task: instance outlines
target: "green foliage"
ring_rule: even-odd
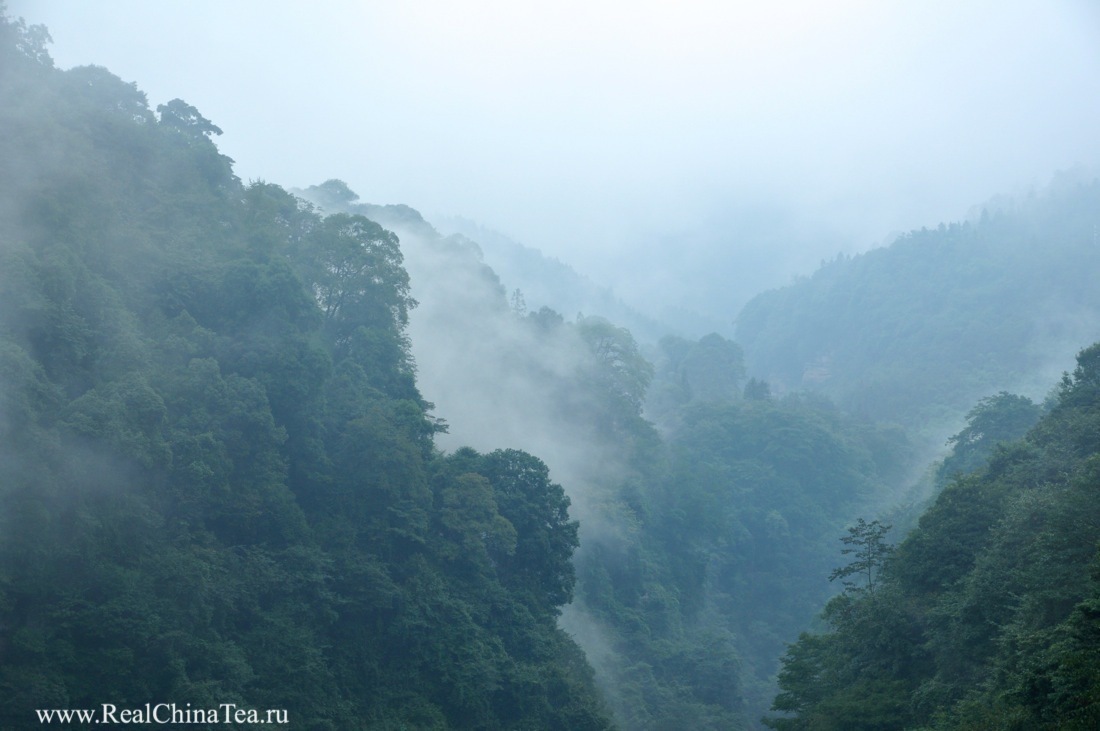
[[[856,524],[848,528],[848,535],[840,539],[847,547],[840,552],[845,555],[854,554],[854,560],[845,566],[836,569],[829,575],[829,580],[842,579],[855,575],[861,577],[862,585],[848,581],[843,582],[847,591],[865,590],[870,594],[875,594],[875,581],[879,578],[884,566],[892,551],[892,546],[885,543],[885,537],[892,527],[877,520],[867,523],[864,518],[859,518]]]
[[[752,378],[746,383],[743,394],[745,399],[750,400],[766,400],[771,398],[771,390],[769,384],[765,381]]]
[[[695,400],[708,402],[733,400],[737,398],[745,373],[742,351],[738,345],[712,332],[694,344],[675,336],[665,336],[660,342],[663,357],[662,370],[662,379],[680,387],[682,391],[681,401]]]
[[[564,605],[571,600],[575,575],[570,559],[578,544],[578,525],[568,514],[569,500],[560,486],[550,482],[548,469],[540,460],[518,450],[504,450],[489,454],[481,470],[496,487],[501,513],[513,527],[518,537],[514,551],[500,557],[498,566],[503,582],[521,597],[527,597],[532,611]]]
[[[873,592],[843,594],[826,608],[827,634],[804,637],[787,652],[774,709],[791,715],[768,720],[774,728],[860,728],[854,709],[876,709],[891,698],[898,710],[892,721],[884,717],[881,728],[978,729],[1031,729],[1094,728],[1097,718],[1096,608],[1100,519],[1094,491],[1100,482],[1100,391],[1097,387],[1100,344],[1081,351],[1074,374],[1065,376],[1050,411],[1017,443],[997,445],[983,468],[949,483],[884,569]],[[976,444],[1017,428],[1034,417],[1036,408],[1025,400],[1003,394],[983,401],[971,413],[971,425],[953,442],[965,461]],[[861,546],[876,538],[867,526]]]
[[[167,702],[288,708],[295,728],[610,729],[598,685],[628,729],[736,729],[761,712],[779,674],[775,728],[1089,728],[1097,720],[1097,451],[1100,446],[1100,346],[1084,351],[1051,409],[1022,443],[1008,444],[1039,417],[1034,403],[1003,393],[978,403],[943,467],[950,484],[887,565],[883,524],[858,522],[848,537],[855,561],[833,575],[862,581],[826,604],[822,628],[790,646],[782,670],[775,660],[828,596],[835,534],[906,473],[909,448],[901,431],[851,419],[821,397],[781,394],[816,382],[865,414],[941,413],[1032,364],[1037,353],[1021,348],[1024,317],[996,297],[1017,267],[1033,265],[1008,214],[974,225],[912,235],[891,250],[854,259],[863,273],[895,272],[851,287],[840,261],[814,276],[809,306],[790,289],[765,296],[740,320],[757,378],[748,381],[741,347],[719,336],[662,340],[655,369],[629,331],[595,316],[569,323],[548,307],[527,314],[518,295],[508,321],[547,353],[569,350],[568,364],[532,364],[560,415],[594,443],[615,445],[584,483],[585,541],[564,490],[537,457],[518,450],[438,452],[433,438],[444,426],[418,391],[407,331],[413,300],[398,238],[387,226],[423,232],[431,227],[409,207],[366,205],[339,179],[309,189],[317,208],[266,182],[243,185],[213,141],[222,130],[181,99],[150,109],[144,93],[101,68],[53,69],[46,30],[7,18],[0,7],[0,310],[0,727],[30,728],[34,709]],[[1037,230],[1060,218],[1076,247],[1089,221],[1060,215],[1094,199],[1095,185],[1054,193],[1021,214]],[[493,291],[507,314],[505,291],[492,271],[465,258],[473,242],[435,237],[431,243]],[[950,262],[977,260],[996,270],[971,292],[977,264],[928,270],[930,250]],[[599,676],[559,624],[591,635]],[[1089,292],[1087,247],[1080,247],[1075,293]],[[869,376],[859,369],[869,352],[887,355]],[[1036,276],[1050,281],[1066,273],[1050,265]],[[907,262],[900,274],[882,263],[896,256]]]
[[[826,575],[835,552],[824,537],[842,529],[860,504],[874,496],[886,480],[902,472],[907,449],[841,414],[824,399],[796,397],[745,401],[738,392],[743,374],[734,345],[713,335],[698,343],[665,337],[647,413],[657,416],[664,444],[629,463],[639,471],[622,483],[594,520],[615,526],[583,540],[577,560],[579,617],[566,616],[569,625],[601,627],[601,644],[610,643],[613,651],[600,665],[616,717],[628,728],[739,728],[763,713],[774,692],[774,677],[784,641],[796,637],[829,595]]]
[[[1033,377],[1054,362],[1069,361],[1074,348],[1100,337],[1095,325],[1100,308],[1100,292],[1087,274],[1100,266],[1100,249],[1095,244],[1096,210],[1100,196],[1100,180],[1075,181],[1068,175],[1039,193],[992,207],[977,220],[914,231],[881,248],[824,263],[812,276],[786,287],[757,295],[736,318],[736,340],[744,347],[750,372],[764,374],[778,391],[806,388],[824,392],[851,411],[917,428],[957,418],[980,396],[1006,389],[1039,388]]]
[[[689,403],[707,403],[736,401],[740,396],[741,386],[745,373],[742,351],[738,345],[713,333],[694,343],[676,336],[666,336],[660,339],[655,381],[646,401],[647,415],[659,422],[670,422],[676,419],[676,413]]]
[[[53,68],[53,62],[46,47],[52,40],[46,27],[42,25],[27,25],[23,18],[14,19],[7,15],[6,3],[0,3],[0,51],[5,59],[11,61],[20,61],[46,68]]]
[[[144,93],[98,67],[56,71],[44,49],[46,31],[7,19],[0,5],[0,99],[0,153],[9,173],[0,180],[0,724],[14,730],[38,725],[33,709],[142,705],[147,702],[287,709],[294,728],[610,729],[590,668],[574,642],[555,625],[562,605],[572,597],[578,528],[563,492],[539,460],[523,452],[437,454],[432,437],[442,428],[417,390],[406,330],[412,300],[397,237],[363,216],[322,214],[272,184],[242,185],[212,140],[221,130],[180,99],[150,111]]]
[[[998,444],[1019,439],[1034,425],[1041,415],[1041,409],[1028,398],[1003,392],[983,399],[967,414],[967,426],[947,441],[952,448],[951,453],[939,469],[940,480],[944,482],[949,478],[961,473],[965,474],[974,471],[984,464]]]
[[[208,139],[212,135],[222,135],[222,130],[201,115],[194,107],[179,99],[174,99],[164,105],[159,105],[156,110],[160,116],[160,124],[176,131],[185,136],[200,140],[204,138]]]
[[[644,358],[629,331],[615,326],[607,320],[597,317],[589,317],[578,320],[577,330],[581,338],[587,345],[594,360],[591,376],[614,401],[621,403],[620,409],[623,413],[636,412],[640,409],[647,389],[653,376],[653,366]]]

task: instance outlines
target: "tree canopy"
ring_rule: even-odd
[[[957,473],[879,574],[873,591],[839,596],[824,611],[828,632],[805,635],[787,651],[773,710],[786,713],[766,720],[775,729],[871,728],[970,729],[1093,729],[1100,718],[1100,676],[1096,660],[1097,599],[1100,588],[1100,517],[1094,497],[1100,448],[1100,391],[1098,343],[1080,352],[1076,369],[1064,377],[1050,411],[1019,441],[1003,443],[986,456],[986,464],[974,474]],[[951,442],[965,453],[996,409],[1031,420],[1034,406],[1003,393],[976,406],[969,426]],[[857,561],[833,575],[854,574],[882,553],[875,547],[881,534],[871,523],[853,528]]]
[[[0,727],[37,728],[35,709],[140,706],[147,702],[287,710],[290,727],[308,729],[386,729],[611,728],[589,664],[555,620],[574,592],[577,527],[564,492],[538,458],[520,451],[440,453],[432,440],[442,425],[417,389],[407,333],[408,313],[414,306],[397,236],[363,215],[324,215],[274,184],[240,182],[212,140],[221,130],[188,103],[176,99],[151,111],[143,93],[99,67],[56,70],[43,47],[49,35],[0,11],[0,99],[0,111],[0,410]]]

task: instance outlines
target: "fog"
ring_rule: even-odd
[[[461,215],[557,257],[654,315],[666,308],[686,308],[727,324],[747,296],[813,270],[820,259],[880,244],[893,233],[963,218],[971,206],[993,195],[1043,184],[1057,170],[1100,162],[1100,11],[1089,2],[876,3],[559,2],[539,7],[501,2],[262,3],[14,0],[9,12],[50,28],[57,65],[100,64],[146,91],[153,106],[180,96],[226,131],[217,142],[242,177],[301,187],[340,176],[368,202],[409,204],[429,216]],[[677,283],[697,278],[689,293]]]
[[[603,493],[621,478],[627,454],[606,435],[569,412],[581,395],[574,393],[579,375],[593,357],[574,329],[564,327],[538,328],[511,307],[497,274],[485,266],[479,244],[461,236],[443,237],[410,211],[328,200],[315,189],[294,191],[329,213],[343,211],[367,215],[398,234],[417,307],[410,312],[408,333],[416,365],[418,389],[448,425],[448,432],[436,436],[436,445],[449,451],[467,446],[486,452],[498,449],[521,449],[539,457],[550,467],[553,480],[561,484],[572,501],[571,515],[580,519],[586,537],[617,531],[602,512]]]
[[[890,5],[868,2],[768,4],[559,2],[538,10],[500,2],[458,4],[403,2],[300,4],[184,2],[14,1],[8,12],[50,27],[57,66],[99,64],[147,92],[151,107],[181,97],[225,131],[216,141],[242,179],[274,182],[296,192],[331,178],[343,179],[365,204],[344,209],[363,213],[399,235],[415,307],[407,327],[420,392],[450,429],[434,441],[441,450],[519,448],[540,457],[567,492],[582,535],[576,562],[591,561],[592,586],[613,586],[607,566],[635,573],[637,594],[600,606],[583,584],[559,622],[583,647],[612,709],[622,717],[632,698],[622,688],[665,686],[636,678],[626,624],[704,617],[724,632],[744,620],[740,697],[758,717],[772,698],[773,660],[756,658],[798,614],[797,551],[827,561],[810,530],[842,516],[802,491],[801,477],[731,451],[685,451],[675,459],[715,461],[692,470],[663,453],[643,456],[670,463],[648,475],[640,458],[651,424],[615,430],[593,418],[613,409],[611,388],[591,377],[601,360],[581,331],[593,314],[630,327],[653,360],[661,334],[730,334],[740,306],[754,294],[811,273],[821,260],[878,246],[907,230],[982,215],[981,201],[1042,186],[1059,170],[1100,168],[1100,11],[1083,2]],[[908,484],[887,484],[909,446],[889,426],[867,437],[865,462],[898,460],[872,477],[841,460],[856,431],[810,426],[828,419],[806,412],[775,412],[798,450],[824,445],[825,475],[844,475],[855,508],[890,510],[926,464],[913,465]],[[1019,388],[1039,399],[1096,331],[1097,310],[1070,295],[1038,301],[1030,347],[1046,358]],[[777,555],[777,606],[774,626],[725,611],[742,601],[736,591],[763,576],[756,550]],[[956,404],[940,404],[933,379],[928,400],[946,422],[916,423],[913,439],[938,450],[962,423]],[[760,370],[779,402],[833,345],[792,364],[790,384]],[[684,370],[676,408],[705,405],[707,389],[693,393]],[[7,384],[0,380],[0,435],[13,431]],[[738,374],[714,406],[747,404]],[[678,521],[690,508],[706,541],[696,545]],[[881,382],[904,394],[914,385],[884,368]],[[724,440],[719,418],[709,417],[700,442]],[[703,640],[669,633],[687,660]],[[649,520],[649,506],[675,506],[668,521]],[[519,281],[526,266],[544,276],[540,289]],[[699,588],[682,605],[673,578]],[[772,493],[791,502],[788,519],[771,503]],[[687,559],[666,568],[656,547]],[[111,462],[95,463],[97,475],[120,473]],[[0,460],[5,470],[26,470],[22,460]],[[979,378],[968,404],[989,393]],[[722,556],[749,555],[745,569]],[[522,284],[528,301],[509,297]],[[652,624],[656,644],[667,626]],[[61,146],[53,164],[69,164]]]

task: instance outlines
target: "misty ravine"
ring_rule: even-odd
[[[692,332],[662,306],[646,311],[555,259],[460,216],[433,222],[408,205],[367,203],[339,177],[300,189],[242,179],[216,143],[222,128],[181,98],[152,105],[141,89],[99,66],[56,67],[45,29],[12,17],[0,7],[0,728],[164,722],[198,728],[377,729],[913,729],[1092,729],[1100,725],[1100,350],[1099,180],[1074,170],[1027,196],[992,198],[967,219],[911,232],[863,254],[838,256],[784,287],[755,293],[720,332]]]

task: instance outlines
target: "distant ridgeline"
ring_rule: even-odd
[[[736,340],[744,347],[749,370],[782,391],[808,388],[831,395],[844,407],[868,416],[922,428],[955,419],[978,399],[1006,389],[1035,396],[1071,364],[1074,352],[1100,337],[1100,238],[1100,182],[1074,183],[1067,174],[1040,193],[1021,199],[992,201],[973,221],[910,233],[884,248],[828,262],[808,279],[755,297],[737,317]]]
[[[490,267],[506,286],[510,303],[516,309],[536,312],[544,306],[571,317],[578,311],[607,318],[628,328],[635,337],[645,342],[654,342],[670,330],[626,305],[609,290],[598,286],[566,264],[466,219],[458,217],[433,218],[431,225],[416,211],[404,205],[380,205],[364,202],[340,180],[330,180],[303,190],[292,189],[291,192],[308,200],[326,212],[355,212],[366,216],[391,229],[400,229],[420,237],[444,239],[476,245],[478,262]]]

